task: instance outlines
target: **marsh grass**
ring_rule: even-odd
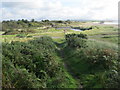
[[[91,30],[80,31],[66,30],[66,33],[64,33],[64,30],[58,30],[54,28],[49,28],[45,30],[44,29],[40,30],[37,31],[41,31],[40,32],[28,34],[28,36],[32,36],[32,37],[36,36],[37,37],[45,35],[49,36],[54,37],[64,38],[64,35],[67,34],[72,34],[73,33],[77,34],[81,33],[86,34],[89,36],[99,35],[103,35],[104,36],[103,34],[117,34],[118,32],[118,31],[117,27],[109,26],[93,26],[95,27]],[[9,42],[13,40],[16,40],[14,41],[18,40],[19,41],[20,40],[21,42],[21,39],[17,38],[16,39],[16,35],[2,35],[2,41],[4,42],[5,41]],[[106,38],[102,38],[103,40],[107,40],[112,42],[116,42],[117,41],[113,41],[117,39],[111,39],[111,40]],[[76,23],[76,25],[80,24],[80,23],[73,22],[75,24]],[[81,23],[81,24],[85,24],[83,23]],[[29,38],[28,39],[29,41]]]
[[[118,45],[116,44],[107,42],[95,40],[88,40],[87,45],[90,47],[88,48],[93,48],[106,49],[110,49],[114,51],[118,51]]]

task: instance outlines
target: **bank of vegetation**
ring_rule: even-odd
[[[113,49],[111,46],[111,48],[106,45],[106,46],[101,47],[102,44],[94,43],[88,41],[88,39],[87,35],[83,34],[67,34],[64,40],[60,43],[54,41],[51,37],[45,36],[24,42],[18,42],[20,41],[8,43],[3,43],[3,72],[2,77],[3,75],[3,81],[2,83],[4,88],[120,88],[120,63],[118,59],[117,49]]]

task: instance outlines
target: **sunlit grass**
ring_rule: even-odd
[[[118,51],[118,45],[113,43],[107,42],[96,40],[88,40],[87,45],[88,43],[89,48],[93,48],[104,49],[110,49],[116,51]]]
[[[118,32],[118,28],[117,27],[109,26],[97,26],[97,28],[93,28],[92,30],[78,31],[68,30],[67,29],[65,33],[64,30],[58,30],[54,28],[51,28],[46,31],[47,30],[40,30],[44,32],[34,33],[28,34],[28,36],[32,36],[32,38],[19,38],[15,36],[17,35],[2,35],[2,37],[0,37],[1,41],[4,42],[19,41],[27,41],[31,39],[34,39],[34,37],[40,37],[46,35],[52,37],[56,39],[57,38],[64,38],[65,34],[69,34],[73,33],[77,34],[81,33],[86,34],[89,36],[99,35],[108,34],[108,35],[111,34],[109,35],[113,34],[117,34]],[[115,43],[117,40],[117,38],[115,37],[111,38],[96,38],[99,40],[103,40]],[[80,23],[82,24],[74,22],[70,25],[75,25],[73,24],[80,25],[84,25],[84,23]]]

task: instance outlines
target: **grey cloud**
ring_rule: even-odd
[[[2,3],[2,7],[4,8],[3,12],[4,14],[3,18],[6,19],[14,18],[13,19],[25,18],[32,19],[30,18],[45,19],[98,19],[100,18],[95,18],[97,14],[98,15],[101,11],[104,14],[108,14],[106,13],[107,11],[109,15],[106,15],[106,17],[111,18],[111,16],[109,16],[111,12],[109,10],[109,12],[104,9],[109,6],[105,6],[104,2],[103,1],[103,5],[99,5],[93,4],[94,3],[87,0],[83,1],[79,0],[71,0],[71,1],[69,0],[65,1],[67,0],[62,0],[62,3],[61,0],[58,0],[58,4],[56,0],[39,0],[42,1],[41,3],[37,2],[38,0],[36,0],[36,3],[35,4],[30,2],[4,2]],[[106,18],[102,16],[101,17],[100,19]],[[93,0],[96,2],[98,1]],[[71,4],[73,3],[74,5]],[[101,0],[97,0],[99,1]],[[34,1],[35,3],[35,0]],[[59,5],[56,5],[57,4]]]

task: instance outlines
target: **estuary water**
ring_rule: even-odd
[[[112,21],[114,22],[104,22],[104,24],[106,24],[117,25],[119,23],[116,21]]]
[[[75,29],[70,27],[60,27],[55,29],[67,29],[77,31],[83,31],[79,29]]]

